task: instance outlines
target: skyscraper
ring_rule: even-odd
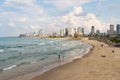
[[[76,34],[79,36],[82,36],[83,35],[82,30],[82,29],[83,28],[79,27],[78,26]]]
[[[120,36],[120,24],[117,24],[116,28],[116,32],[117,36]]]
[[[97,30],[96,33],[98,35],[100,35],[100,30]]]
[[[84,37],[84,28],[82,28],[82,33]]]
[[[82,28],[80,27],[78,27],[77,30],[77,32],[82,32]]]
[[[43,37],[45,33],[42,29],[40,29],[37,34],[38,34],[39,37]]]
[[[110,35],[114,35],[115,33],[114,29],[114,25],[110,25]]]
[[[68,36],[74,36],[75,30],[76,29],[71,27],[69,28],[68,29]]]
[[[94,31],[94,26],[92,26],[91,29],[91,34],[92,36],[95,32]]]
[[[61,29],[60,32],[60,36],[65,36],[65,29]]]

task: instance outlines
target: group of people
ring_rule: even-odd
[[[101,47],[104,47],[103,43],[102,45],[101,43]],[[114,51],[116,50],[112,50],[112,53],[116,52]],[[110,46],[110,45],[109,44],[109,46]]]

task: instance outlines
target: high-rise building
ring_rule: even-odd
[[[120,36],[120,24],[117,24],[116,28],[116,32],[117,36]]]
[[[82,33],[84,36],[84,28],[82,28]]]
[[[82,36],[83,35],[82,30],[81,26],[80,28],[79,26],[77,29],[77,32],[75,32],[78,36]]]
[[[77,32],[82,32],[82,28],[80,27],[78,27],[77,30]]]
[[[61,29],[60,32],[60,36],[64,36],[64,37],[68,36],[72,36],[72,37],[76,34],[80,36],[84,35],[82,33],[82,28],[80,27],[76,28],[70,27],[69,28]]]
[[[41,37],[43,37],[45,33],[44,32],[41,28],[38,32],[38,36]]]
[[[72,28],[68,28],[68,36],[74,36],[75,30],[75,28],[70,27]]]
[[[98,35],[100,35],[100,30],[97,30],[96,33]]]
[[[60,36],[65,36],[63,37],[68,36],[68,28],[63,28],[65,29],[61,29],[60,32]]]
[[[110,25],[110,35],[114,35],[115,33],[114,29],[114,25]]]
[[[93,25],[91,28],[91,35],[95,34],[94,30],[95,30]]]
[[[68,36],[68,28],[65,28],[65,32],[64,36]]]
[[[110,34],[110,30],[107,30],[107,34],[109,35]]]
[[[60,36],[65,36],[65,29],[61,29],[60,32]]]

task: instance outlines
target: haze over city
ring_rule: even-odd
[[[109,27],[110,24],[117,25],[115,24],[119,24],[120,20],[120,15],[119,17],[120,11],[120,1],[118,0],[0,0],[0,35],[1,37],[12,36],[16,36],[22,33],[37,31],[38,29],[42,29],[49,33],[52,32],[59,32],[60,29],[68,27],[84,27],[85,31],[85,33],[89,33],[91,28],[91,26],[95,26],[95,29],[99,29],[102,32],[106,32]]]

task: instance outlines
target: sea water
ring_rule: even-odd
[[[74,59],[81,56],[83,54],[87,52],[85,51],[89,51],[89,50],[92,46],[86,44],[81,42],[80,40],[75,40],[77,41],[71,40],[72,41],[64,40],[50,39],[42,38],[44,39],[38,38],[0,38],[0,79],[7,79],[20,75],[24,74],[28,72],[34,71],[40,68],[43,68],[50,65],[59,62],[57,63],[63,62],[65,61]]]

